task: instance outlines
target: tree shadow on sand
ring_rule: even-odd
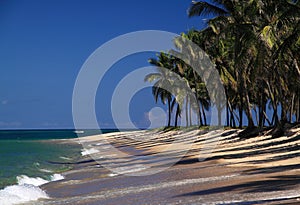
[[[178,197],[191,196],[197,196],[215,194],[226,193],[232,191],[238,191],[241,193],[256,193],[267,192],[282,191],[292,189],[300,185],[300,176],[296,175],[289,175],[287,176],[277,176],[271,177],[265,180],[249,182],[226,186],[214,188],[203,190],[187,193],[180,195],[176,196]]]

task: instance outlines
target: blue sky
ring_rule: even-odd
[[[93,51],[106,42],[122,34],[142,30],[161,30],[179,34],[193,27],[199,28],[203,27],[203,21],[199,18],[188,19],[187,10],[191,1],[187,0],[162,0],[140,1],[136,0],[120,1],[108,1],[46,0],[42,1],[38,0],[1,0],[0,5],[0,66],[1,70],[0,81],[0,129],[46,128],[73,128],[72,111],[72,93],[77,74],[85,61]],[[152,53],[141,53],[118,62],[111,70],[101,84],[101,92],[97,93],[96,104],[97,117],[103,128],[110,128],[114,127],[110,112],[110,98],[114,88],[123,76],[136,68],[149,65],[147,59],[155,55]],[[155,105],[150,89],[140,91],[132,101],[131,117],[138,127],[146,127],[150,124],[144,114]]]

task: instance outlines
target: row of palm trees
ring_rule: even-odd
[[[227,0],[212,0],[210,1],[193,1],[189,9],[189,16],[213,17],[207,21],[207,27],[202,30],[193,29],[181,35],[182,37],[194,42],[209,55],[219,74],[225,89],[226,97],[226,105],[219,108],[226,111],[226,125],[233,127],[242,127],[246,116],[247,127],[252,128],[256,126],[261,128],[265,126],[274,127],[282,127],[287,123],[293,123],[300,122],[300,0],[251,0],[247,1]],[[145,77],[145,81],[156,81],[152,90],[156,101],[160,100],[168,106],[168,118],[167,127],[172,125],[171,117],[174,113],[174,126],[178,126],[178,117],[185,117],[188,126],[192,124],[191,115],[191,110],[195,111],[198,115],[197,125],[207,125],[206,113],[212,104],[204,83],[194,70],[182,60],[168,53],[160,52],[156,58],[149,60],[150,64],[157,66],[157,72]],[[197,98],[197,106],[185,99],[185,108],[171,92],[162,88],[162,84],[168,83],[174,88],[177,84],[170,84],[166,70],[174,72],[184,79]],[[176,47],[184,47],[184,43],[180,40],[175,41]],[[180,115],[185,112],[185,116]]]

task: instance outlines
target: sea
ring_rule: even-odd
[[[64,179],[62,172],[72,169],[73,165],[72,165],[82,154],[83,147],[79,144],[73,144],[59,143],[55,140],[75,138],[103,133],[115,132],[119,130],[107,129],[105,130],[0,130],[0,204],[5,205],[20,204],[32,200],[36,200],[40,198],[48,198],[47,194],[41,189],[38,187],[49,182]]]

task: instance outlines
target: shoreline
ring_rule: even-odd
[[[141,131],[113,133],[84,137],[79,140],[87,145],[95,145],[90,149],[101,146],[101,151],[92,153],[93,158],[99,158],[97,162],[88,156],[82,157],[72,170],[62,173],[66,179],[59,181],[53,182],[40,186],[51,198],[39,200],[37,204],[57,204],[61,203],[84,204],[110,204],[114,203],[131,204],[138,204],[142,203],[151,204],[167,203],[172,204],[184,203],[189,204],[197,203],[220,204],[220,202],[246,204],[264,203],[273,204],[299,203],[300,197],[300,168],[299,161],[300,129],[292,130],[293,134],[276,139],[272,139],[268,136],[261,136],[244,140],[237,139],[238,130],[224,130],[218,133],[203,133],[199,135],[200,130],[185,131],[171,131],[166,133],[155,131]],[[140,166],[146,162],[138,159],[117,170],[121,173],[113,173],[105,167],[105,163],[111,164],[119,162],[120,156],[114,157],[110,151],[106,151],[103,137],[127,155],[122,157],[134,154],[138,156],[152,156],[166,149],[173,155],[182,151],[177,145],[170,150],[170,144],[177,138],[176,143],[193,142],[190,151],[177,163],[161,172],[151,175],[133,177],[127,175],[138,175],[148,170]],[[219,141],[212,151],[201,151],[201,143],[205,138],[208,145]],[[163,163],[159,163],[148,157],[145,161],[152,166],[163,166]],[[199,161],[199,151],[205,160]],[[62,143],[71,143],[72,139],[68,139]],[[105,151],[108,157],[103,157],[103,149]]]
[[[65,145],[56,143],[46,140],[34,140],[26,138],[25,140],[19,139],[20,140],[15,139],[11,140],[1,139],[1,164],[2,168],[0,172],[1,177],[0,184],[0,205],[8,205],[24,203],[32,200],[36,200],[40,198],[47,198],[46,193],[39,187],[42,185],[54,181],[63,179],[63,175],[59,174],[73,168],[64,162],[71,162],[80,150],[80,146],[71,144],[65,144]],[[20,135],[23,135],[21,131]],[[59,162],[61,163],[54,163]]]

